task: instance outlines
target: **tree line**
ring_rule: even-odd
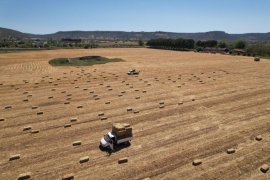
[[[153,39],[148,41],[147,44],[149,46],[154,48],[169,49],[183,49],[181,50],[188,49],[194,49],[195,45],[195,41],[192,39],[165,39],[159,38],[161,39]]]

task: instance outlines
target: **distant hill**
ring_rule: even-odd
[[[234,34],[229,34],[225,32],[221,31],[214,31],[198,33],[184,33],[164,32],[160,31],[154,32],[135,32],[113,31],[61,31],[51,34],[47,34],[41,35],[25,33],[9,29],[4,28],[0,28],[0,39],[6,38],[27,39],[31,38],[50,39],[48,38],[57,39],[62,39],[66,38],[77,39],[102,40],[146,40],[160,38],[170,38],[174,39],[177,38],[181,38],[199,40],[225,40],[229,41],[242,40],[253,42],[270,42],[270,33],[256,33]]]

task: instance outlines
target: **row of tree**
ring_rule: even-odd
[[[195,41],[192,39],[165,39],[159,38],[161,39],[153,39],[148,41],[147,44],[148,46],[156,48],[169,49],[194,49],[195,45]]]
[[[239,41],[228,43],[224,41],[208,40],[204,41],[200,41],[200,40],[195,43],[196,42],[192,39],[165,39],[159,38],[161,39],[153,39],[148,41],[147,44],[149,46],[154,48],[173,49],[187,49],[202,48],[210,47],[211,48],[216,48],[216,47],[220,48],[239,49],[244,49],[247,47],[247,43],[244,41]]]

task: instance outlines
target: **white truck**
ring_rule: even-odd
[[[121,123],[115,123],[114,125],[113,123],[112,131],[105,134],[103,138],[101,138],[100,145],[101,148],[103,149],[114,150],[116,146],[118,146],[121,144],[128,144],[132,139],[132,129],[129,124],[125,123],[119,124]]]
[[[136,71],[135,69],[130,69],[132,70],[129,70],[127,74],[130,75],[137,75],[141,72],[140,71]]]

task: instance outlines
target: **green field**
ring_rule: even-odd
[[[119,58],[108,58],[100,56],[84,56],[84,57],[66,58],[61,58],[53,59],[49,61],[49,64],[53,66],[91,66],[97,64],[104,64],[112,62],[121,62],[125,61]]]

